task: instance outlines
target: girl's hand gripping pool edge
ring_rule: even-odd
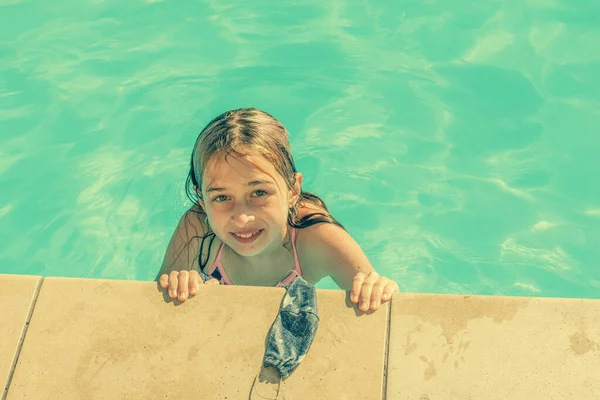
[[[216,279],[212,278],[205,282],[203,282],[202,278],[198,272],[194,270],[189,271],[187,270],[183,270],[179,271],[172,271],[168,274],[164,274],[160,276],[159,282],[162,289],[168,289],[168,296],[173,299],[177,298],[182,302],[186,301],[189,297],[193,297],[198,291],[199,286],[203,284],[219,284],[220,282]]]
[[[369,310],[377,310],[381,303],[385,302],[391,299],[393,294],[399,290],[398,284],[390,279],[380,276],[374,270],[367,275],[364,273],[360,272],[355,275],[351,292],[351,302],[355,304],[359,304],[360,311],[365,312]]]

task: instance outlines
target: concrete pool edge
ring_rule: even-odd
[[[84,392],[88,398],[197,398],[203,396],[214,398],[248,398],[249,389],[261,360],[265,338],[277,312],[284,289],[247,287],[208,287],[186,303],[171,302],[158,291],[155,282],[0,275],[0,281],[5,289],[0,306],[3,316],[12,311],[12,318],[3,318],[0,333],[11,332],[0,356],[1,373],[11,366],[4,382],[9,385],[6,399],[37,398],[79,398]],[[564,398],[587,399],[600,390],[600,300],[415,294],[401,293],[378,311],[366,315],[356,312],[343,291],[318,289],[320,326],[308,356],[281,387],[287,398],[434,399],[453,398]]]

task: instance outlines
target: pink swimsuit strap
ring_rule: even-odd
[[[295,278],[297,276],[302,276],[302,272],[299,261],[298,257],[295,243],[296,235],[296,229],[292,227],[291,232],[291,240],[293,249],[295,266],[294,270],[290,272],[290,274],[276,285],[278,287],[291,283]],[[233,283],[227,275],[221,263],[221,256],[224,246],[224,242],[222,242],[218,251],[217,255],[213,264],[206,272],[206,274],[211,275],[216,269],[220,272],[221,278],[220,283],[224,285],[232,285]]]

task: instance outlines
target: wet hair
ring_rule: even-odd
[[[271,163],[283,178],[289,190],[293,190],[296,183],[296,169],[292,155],[289,140],[289,133],[279,121],[269,114],[256,108],[243,108],[228,111],[218,116],[208,123],[198,136],[191,155],[190,168],[185,187],[187,196],[194,205],[191,210],[203,215],[205,212],[199,202],[198,192],[194,189],[194,185],[199,191],[202,187],[203,174],[209,162],[217,155],[245,157],[250,156],[261,156]],[[320,211],[308,214],[300,218],[293,213],[293,209],[288,209],[288,224],[295,228],[302,229],[320,223],[330,223],[345,229],[331,214],[322,199],[312,193],[301,190],[296,207],[303,208],[308,204],[315,206]],[[215,235],[210,228],[203,238],[200,246],[199,263],[200,269],[204,268],[210,256],[210,248]],[[207,254],[206,260],[202,260],[202,250],[206,238],[211,238]]]

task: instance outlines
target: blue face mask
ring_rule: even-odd
[[[263,364],[263,368],[272,367],[276,368],[281,378],[286,379],[300,363],[307,353],[312,343],[318,327],[319,318],[317,305],[316,288],[304,280],[301,276],[297,276],[294,281],[284,286],[287,291],[282,301],[279,312],[269,332]]]

